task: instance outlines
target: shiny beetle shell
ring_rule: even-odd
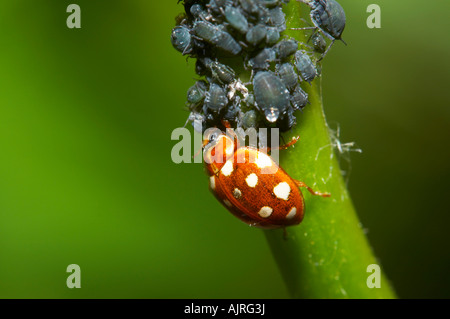
[[[235,216],[249,225],[260,228],[270,229],[284,227],[298,224],[302,221],[304,214],[304,201],[303,196],[296,182],[280,167],[275,163],[271,157],[255,148],[249,147],[237,147],[231,138],[224,134],[220,134],[208,143],[204,150],[205,165],[210,181],[210,189],[220,203]]]

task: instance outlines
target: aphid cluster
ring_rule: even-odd
[[[185,14],[179,16],[177,26],[172,30],[172,45],[183,54],[196,59],[196,73],[204,78],[196,82],[187,92],[187,105],[190,111],[189,119],[195,130],[203,133],[207,128],[216,127],[223,131],[229,127],[243,128],[278,127],[282,132],[291,129],[296,123],[294,112],[303,108],[309,103],[307,94],[301,87],[302,82],[311,83],[319,74],[316,62],[323,58],[336,39],[340,39],[345,23],[345,16],[340,5],[335,0],[300,0],[311,8],[310,14],[314,27],[298,28],[314,30],[309,40],[312,45],[299,43],[295,40],[280,35],[286,29],[285,16],[281,7],[290,0],[184,0]],[[300,223],[304,215],[304,200],[300,187],[306,187],[311,194],[328,197],[328,193],[316,192],[302,182],[292,178],[267,154],[252,146],[241,146],[236,136],[231,137],[224,133],[212,132],[205,137],[203,152],[206,170],[210,178],[210,188],[218,200],[234,215],[249,225],[262,228],[280,228]],[[332,41],[328,47],[320,32]],[[298,139],[294,140],[283,147],[294,144]],[[321,54],[320,59],[315,58],[315,53]],[[243,80],[246,72],[247,79]]]
[[[269,127],[278,127],[282,132],[289,131],[296,123],[295,111],[303,108],[309,103],[308,95],[299,84],[304,81],[310,83],[319,74],[314,53],[323,53],[326,49],[325,39],[318,33],[314,32],[311,42],[312,46],[299,43],[295,40],[281,35],[286,29],[285,15],[281,7],[290,0],[184,0],[185,13],[176,18],[178,25],[173,29],[171,39],[174,48],[183,54],[196,59],[195,72],[204,78],[196,82],[187,92],[187,106],[190,112],[189,120],[197,131],[204,130],[209,127],[221,127],[222,120],[226,120],[234,127],[250,128]],[[201,127],[194,124],[202,123]]]

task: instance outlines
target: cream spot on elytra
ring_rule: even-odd
[[[255,164],[261,169],[263,168],[272,166],[272,160],[269,156],[264,153],[260,152],[259,151],[256,157]]]
[[[273,190],[275,195],[279,198],[284,200],[288,200],[289,195],[291,190],[289,184],[285,182],[282,182],[275,186]]]
[[[271,207],[265,206],[263,207],[262,207],[258,213],[258,215],[264,218],[267,218],[272,214],[273,210]]]
[[[296,207],[292,207],[292,208],[286,216],[286,219],[290,219],[294,218],[297,212],[297,211]]]
[[[213,190],[215,190],[215,175],[212,175],[210,178],[210,188]]]
[[[233,196],[237,199],[238,199],[242,196],[242,192],[237,188],[236,187],[233,191]]]
[[[246,182],[249,187],[254,187],[256,186],[258,182],[258,178],[256,174],[255,173],[251,173],[253,174],[248,175],[246,179]]]
[[[225,176],[230,176],[233,171],[233,162],[230,160],[228,160],[224,165],[221,170],[221,173]]]
[[[226,199],[223,200],[223,201],[226,206],[231,207],[232,207],[232,206],[231,202]]]

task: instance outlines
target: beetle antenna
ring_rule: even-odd
[[[201,146],[193,156],[193,158],[197,157],[205,146],[208,144],[208,141],[205,140],[205,142],[204,140]]]
[[[193,156],[193,159],[197,157],[200,153],[203,147],[202,147],[200,148],[199,149]]]

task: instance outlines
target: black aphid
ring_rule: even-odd
[[[172,31],[171,38],[171,42],[174,48],[183,54],[183,55],[191,53],[193,48],[193,40],[191,36],[190,30],[185,26],[184,25],[180,25],[175,27]]]
[[[281,114],[282,116],[289,106],[289,92],[281,80],[281,79],[271,72],[261,71],[256,74],[253,80],[253,86],[255,98],[257,106],[263,113],[267,121],[271,123],[275,123]]]
[[[307,93],[301,89],[300,83],[304,80],[310,83],[319,74],[315,59],[309,57],[316,52],[325,55],[335,40],[340,39],[345,25],[345,15],[340,5],[334,0],[298,0],[310,6],[313,26],[300,29],[315,29],[310,38],[311,46],[301,43],[300,48],[310,47],[312,52],[299,50],[299,42],[281,35],[286,28],[286,18],[281,6],[289,0],[184,0],[185,13],[178,16],[176,20],[177,25],[172,31],[171,41],[174,48],[183,54],[196,59],[195,72],[203,78],[188,89],[186,105],[191,113],[188,119],[197,131],[215,126],[223,129],[224,120],[228,121],[230,125],[242,128],[278,127],[283,132],[292,128],[296,123],[296,111],[302,109],[309,103]],[[329,38],[332,42],[328,47],[325,38]]]
[[[345,13],[341,5],[336,0],[297,0],[306,4],[311,8],[310,15],[312,21],[315,27],[296,28],[292,30],[298,30],[313,29],[321,31],[325,36],[332,41],[320,58],[323,59],[336,40],[341,40],[345,45],[346,43],[341,37],[345,27],[346,19]]]
[[[301,78],[305,81],[309,83],[317,76],[317,71],[315,66],[310,58],[306,52],[306,51],[302,50],[298,50],[295,54],[295,61],[294,63],[296,67],[300,74]]]
[[[219,85],[212,82],[209,89],[207,93],[206,91],[206,96],[204,106],[204,112],[208,109],[212,111],[213,112],[217,113],[223,109],[228,103],[228,101],[225,90]]]

